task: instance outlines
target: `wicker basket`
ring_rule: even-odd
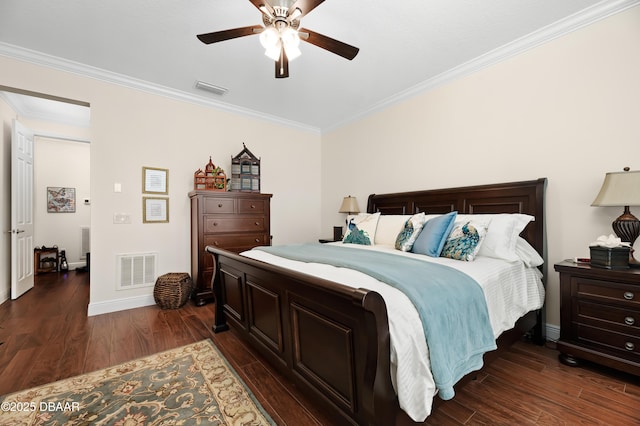
[[[154,291],[154,299],[157,305],[163,309],[177,309],[183,306],[187,301],[190,296],[193,286],[192,279],[188,273],[168,273],[158,277],[155,284]]]

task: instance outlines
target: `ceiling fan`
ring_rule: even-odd
[[[355,47],[305,28],[300,28],[300,19],[321,4],[325,0],[297,0],[290,6],[273,6],[266,0],[249,0],[252,4],[262,12],[262,18],[264,25],[255,25],[197,35],[198,39],[204,43],[209,44],[260,33],[260,41],[265,49],[265,54],[275,61],[275,78],[285,78],[289,76],[288,63],[300,55],[299,42],[303,40],[352,61],[360,50]]]

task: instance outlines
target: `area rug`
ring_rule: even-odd
[[[0,425],[109,425],[120,426],[168,425],[276,425],[211,341],[207,339],[199,342],[101,370],[0,397]]]

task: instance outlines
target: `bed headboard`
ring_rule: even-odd
[[[494,184],[430,190],[383,194],[371,194],[368,199],[367,212],[371,213],[380,212],[384,214],[412,214],[422,212],[429,214],[443,214],[453,211],[468,214],[522,213],[535,216],[535,221],[529,223],[521,235],[538,251],[545,260],[545,237],[544,209],[545,191],[547,179],[541,178],[536,180]]]

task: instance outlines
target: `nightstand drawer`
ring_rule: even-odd
[[[636,359],[640,354],[640,338],[628,335],[585,325],[577,325],[577,331],[578,335],[577,340],[588,345],[597,345],[617,352],[621,356],[627,358],[632,358]]]
[[[640,310],[640,288],[636,286],[606,282],[579,277],[575,277],[573,283],[572,292],[576,298],[593,300],[602,303],[615,304]]]
[[[626,309],[618,307],[599,304],[584,300],[578,300],[574,306],[578,309],[574,316],[577,322],[602,328],[607,328],[622,333],[633,335],[640,337],[640,311],[632,309]]]

